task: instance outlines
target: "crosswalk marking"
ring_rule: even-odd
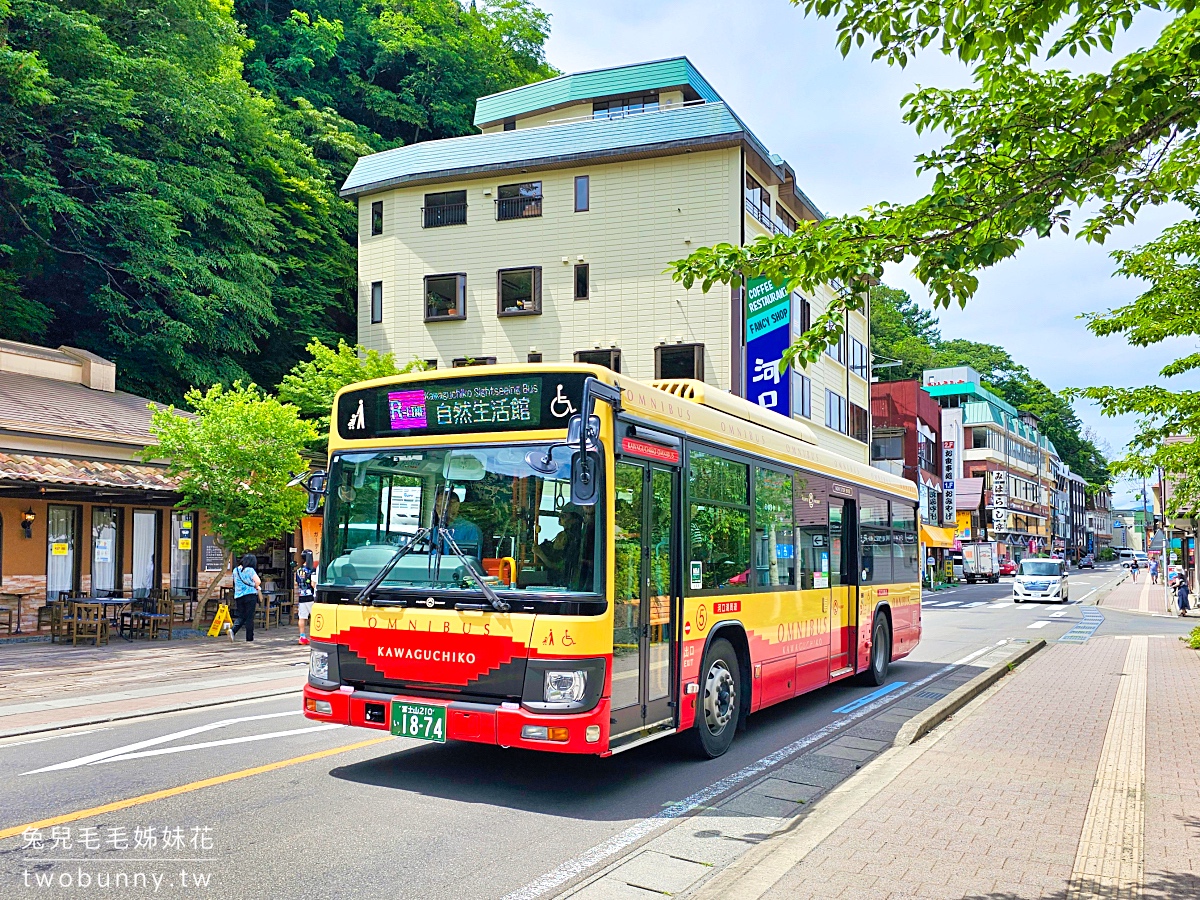
[[[1067,611],[1063,610],[1050,614],[1050,618],[1061,618],[1067,615]]]
[[[962,608],[972,608],[986,605],[986,601],[977,601],[963,604]]]
[[[1034,622],[1027,626],[1028,628],[1035,629],[1039,629],[1044,627],[1053,623],[1047,620],[1040,620]]]
[[[991,604],[988,608],[993,609],[997,609],[1009,607],[1015,604],[1011,601],[1002,601]]]

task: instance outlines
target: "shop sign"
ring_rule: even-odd
[[[55,542],[51,544],[51,556],[61,556],[66,557],[69,553],[69,544],[65,542]]]
[[[954,525],[956,518],[955,480],[956,471],[955,462],[955,441],[951,440],[942,442],[943,456],[942,472],[943,476],[942,509],[942,522],[946,525]]]
[[[746,285],[744,314],[746,325],[746,396],[751,402],[789,417],[791,413],[790,381],[783,368],[783,354],[792,341],[791,328],[791,296],[787,288],[778,286],[767,277],[750,278]]]
[[[217,544],[216,535],[203,535],[201,541],[202,570],[208,572],[223,571],[225,563],[223,549]]]

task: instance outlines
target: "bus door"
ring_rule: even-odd
[[[680,595],[677,559],[679,477],[678,468],[624,459],[616,462],[615,562],[611,741],[619,741],[644,730],[674,723],[673,688],[678,679],[674,672],[673,633]]]
[[[854,669],[855,662],[858,600],[858,546],[856,505],[854,501],[831,497],[829,506],[831,603],[830,608],[830,676],[836,677]]]

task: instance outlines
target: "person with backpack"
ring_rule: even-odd
[[[239,566],[235,568],[233,574],[235,609],[232,627],[226,626],[231,642],[238,630],[244,627],[247,642],[254,641],[254,627],[257,602],[261,595],[261,580],[255,568],[257,560],[254,554],[246,554],[242,558]]]
[[[306,646],[309,642],[308,631],[308,622],[311,617],[314,594],[313,580],[315,573],[313,562],[313,555],[311,550],[304,550],[302,557],[302,561],[295,573],[295,579],[297,594],[299,629],[300,634],[298,643]]]

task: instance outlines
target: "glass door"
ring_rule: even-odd
[[[91,587],[90,593],[94,596],[108,596],[121,587],[120,556],[120,527],[123,510],[110,507],[93,507],[91,529],[92,544]]]
[[[159,516],[156,510],[133,510],[133,543],[132,566],[133,598],[147,598],[150,590],[159,586]]]
[[[678,580],[673,549],[677,543],[678,473],[668,468],[622,460],[615,467],[616,508],[612,714],[611,741],[674,720],[672,706],[674,612],[678,605]]]
[[[856,642],[858,591],[858,549],[856,505],[854,501],[830,498],[829,509],[831,586],[830,625],[830,675],[840,675],[853,666]]]
[[[80,510],[74,506],[49,505],[47,513],[47,576],[46,580],[47,598],[51,600],[58,599],[60,592],[77,590],[78,580],[78,564],[77,541]]]
[[[171,549],[170,572],[171,588],[182,595],[183,589],[195,587],[195,563],[194,530],[195,514],[191,512],[172,512],[171,517]]]

